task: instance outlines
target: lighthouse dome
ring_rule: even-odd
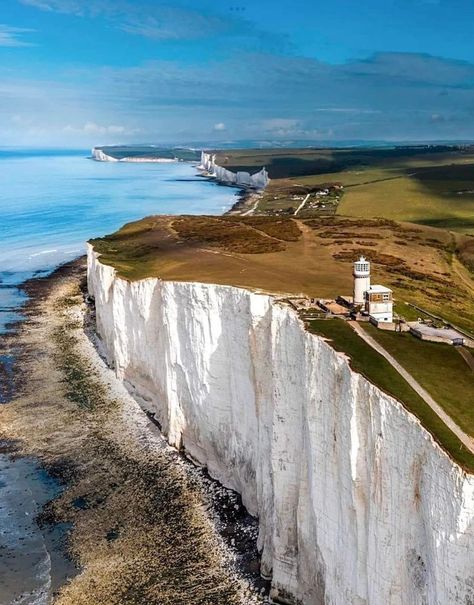
[[[354,275],[358,277],[366,277],[370,275],[370,263],[363,255],[358,260],[354,262]]]

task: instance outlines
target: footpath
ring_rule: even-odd
[[[348,321],[348,323],[355,332],[368,344],[388,361],[394,368],[408,383],[413,389],[430,407],[437,415],[470,451],[474,455],[474,439],[465,433],[430,395],[413,377],[410,373],[405,370],[394,357],[371,336],[355,321]]]

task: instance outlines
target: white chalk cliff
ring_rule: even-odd
[[[96,147],[94,147],[91,151],[91,156],[94,160],[104,162],[116,162],[120,161],[118,159],[107,154],[101,149]]]
[[[282,602],[315,605],[447,605],[474,603],[474,476],[464,473],[435,443],[429,434],[403,406],[350,369],[346,359],[320,338],[307,333],[294,311],[267,296],[234,287],[147,279],[131,283],[118,277],[113,268],[101,264],[91,247],[88,252],[88,285],[96,304],[97,328],[110,363],[138,400],[155,413],[170,444],[183,448],[196,460],[208,467],[211,475],[241,494],[247,509],[259,518],[263,573],[272,577],[272,595]]]
[[[107,154],[101,148],[95,147],[91,151],[91,156],[93,160],[104,162],[111,162],[134,163],[174,163],[178,161],[177,157],[170,158],[158,157],[146,156],[142,156],[134,157],[134,156],[118,158],[111,156]]]
[[[235,173],[215,163],[216,158],[215,154],[211,154],[203,151],[201,154],[201,160],[198,169],[206,172],[211,176],[216,178],[216,180],[224,184],[233,185],[244,188],[250,188],[259,190],[263,189],[268,185],[269,181],[268,173],[264,167],[259,171],[253,174],[243,171],[239,171]]]

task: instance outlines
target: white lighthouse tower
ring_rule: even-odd
[[[358,260],[354,262],[353,274],[354,278],[354,289],[353,304],[357,306],[365,304],[365,294],[370,288],[370,262],[362,256]]]

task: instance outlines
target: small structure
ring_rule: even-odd
[[[318,306],[327,313],[337,316],[349,316],[349,310],[347,307],[340,304],[334,300],[328,300],[322,299],[318,301]]]
[[[365,293],[365,309],[369,316],[379,322],[384,322],[393,323],[393,301],[392,290],[381,285],[372,285]]]
[[[452,328],[437,328],[421,322],[409,322],[410,332],[415,336],[423,340],[434,342],[440,342],[460,346],[465,345],[465,338],[461,333]]]
[[[340,295],[336,298],[336,302],[341,305],[344,306],[349,309],[352,309],[353,305],[353,298],[352,296],[344,295]]]

